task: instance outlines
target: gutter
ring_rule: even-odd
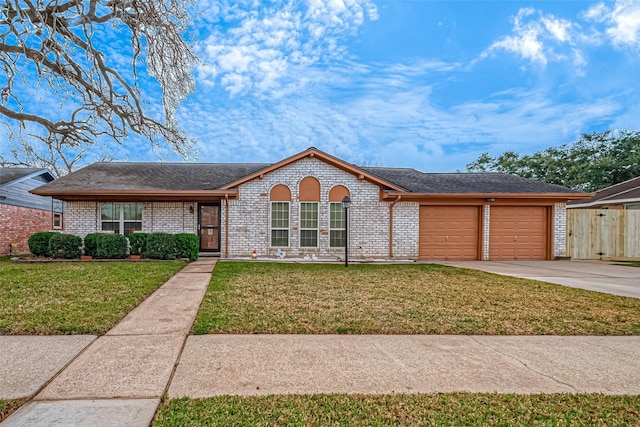
[[[450,198],[461,199],[470,199],[474,198],[481,199],[491,198],[502,199],[555,199],[568,200],[589,198],[593,196],[593,193],[402,193],[403,200],[417,200]],[[396,192],[384,192],[381,197],[382,200],[390,200],[400,195]]]
[[[394,205],[400,201],[402,197],[401,195],[398,195],[396,199],[389,205],[389,256],[393,258],[393,209]]]

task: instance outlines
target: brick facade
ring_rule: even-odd
[[[23,207],[4,204],[0,204],[0,255],[6,255],[10,253],[10,248],[11,244],[16,244],[15,253],[29,253],[28,240],[32,233],[43,231],[51,231],[52,227],[53,215],[51,211]]]
[[[258,256],[276,257],[277,248],[270,248],[270,190],[278,184],[287,186],[291,192],[289,247],[283,249],[289,257],[316,256],[320,258],[341,258],[344,254],[344,248],[329,248],[329,192],[334,186],[341,185],[349,190],[352,204],[349,210],[348,232],[350,257],[361,259],[389,258],[389,202],[381,202],[379,187],[315,158],[304,158],[267,174],[261,179],[257,178],[239,186],[239,198],[229,202],[229,256],[250,256],[252,250],[256,250]],[[316,178],[320,184],[319,221],[318,248],[300,248],[299,243],[299,183],[307,176]],[[394,207],[394,257],[413,258],[418,257],[418,204],[413,202],[399,202]],[[223,201],[221,236],[225,235],[225,210]],[[223,238],[221,252],[225,253],[225,243]]]

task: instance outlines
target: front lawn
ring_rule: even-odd
[[[326,425],[355,426],[388,425],[457,425],[474,426],[497,425],[503,426],[518,425],[611,426],[640,424],[640,396],[608,396],[600,394],[552,394],[516,395],[461,393],[443,393],[439,394],[405,395],[274,395],[260,397],[223,396],[203,399],[178,399],[163,403],[156,417],[154,427],[173,426],[276,426],[322,426]]]
[[[142,263],[114,262],[26,264],[15,264],[3,259],[0,263],[0,335],[30,334],[41,335],[64,334],[103,334],[114,326],[130,311],[184,266],[185,262],[146,262]]]
[[[464,334],[513,335],[640,335],[640,299],[616,296],[540,282],[445,266],[424,264],[384,265],[351,265],[347,268],[341,265],[246,262],[218,262],[193,329],[194,334],[221,333],[283,333],[319,334],[336,333],[365,334]]]

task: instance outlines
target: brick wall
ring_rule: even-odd
[[[483,220],[482,243],[482,260],[489,260],[489,253],[490,231],[490,211],[491,207],[487,203],[483,207]]]
[[[10,253],[10,245],[13,243],[17,244],[16,253],[29,253],[28,240],[32,233],[43,231],[52,231],[52,212],[43,210],[16,206],[3,204],[0,204],[0,255],[6,255]]]
[[[140,231],[147,232],[188,233],[197,233],[197,204],[190,202],[143,202],[142,219],[143,225]],[[83,237],[90,233],[101,231],[101,202],[67,202],[67,209],[66,213],[67,223],[66,232]],[[193,206],[193,213],[189,208]]]
[[[305,158],[264,175],[263,179],[255,179],[240,186],[238,200],[229,201],[229,256],[249,256],[254,248],[261,257],[275,257],[277,249],[270,247],[270,189],[279,184],[285,185],[290,189],[292,196],[290,207],[290,230],[289,247],[284,249],[288,257],[300,257],[314,254],[321,258],[341,258],[344,254],[344,248],[329,248],[329,192],[335,185],[342,185],[349,190],[352,203],[349,213],[349,251],[350,257],[361,259],[388,258],[389,254],[389,202],[380,202],[379,197],[379,187],[314,158]],[[316,178],[320,183],[321,199],[319,205],[319,236],[317,248],[299,248],[299,206],[298,197],[300,180],[308,176]],[[418,204],[399,202],[394,207],[394,257],[417,257],[418,245]],[[224,237],[225,209],[223,201],[222,210],[222,227],[221,233]],[[221,253],[225,252],[223,236]]]
[[[566,209],[566,203],[562,202],[559,202],[554,204],[553,215],[553,253],[554,257],[563,257],[567,256],[567,250],[566,227],[567,220]]]

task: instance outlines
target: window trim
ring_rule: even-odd
[[[109,202],[100,204],[100,232],[110,231],[114,234],[116,234],[115,230],[104,230],[103,227],[104,223],[118,223],[118,230],[117,234],[125,235],[125,223],[140,223],[140,230],[135,229],[135,231],[143,232],[144,216],[144,204],[137,202]],[[140,205],[140,221],[125,220],[124,215],[124,205],[127,204]],[[113,205],[118,206],[118,210],[119,212],[117,220],[102,220],[102,209],[104,205]]]
[[[299,232],[298,234],[299,240],[298,244],[300,248],[318,248],[320,243],[319,240],[320,211],[320,202],[316,201],[300,201],[299,204],[299,217],[298,215],[299,223]],[[317,216],[315,228],[302,228],[302,204],[314,204],[316,207],[316,212]],[[302,231],[316,231],[316,246],[302,246]]]
[[[344,244],[339,246],[332,246],[331,233],[333,231],[339,231],[346,232],[345,222],[344,220],[347,218],[344,218],[345,213],[341,202],[330,202],[329,205],[329,248],[344,248]],[[343,217],[343,227],[339,228],[332,227],[332,208],[331,210],[332,205],[336,205],[340,206],[342,213]]]
[[[63,227],[63,220],[62,213],[56,212],[53,213],[52,222],[52,229],[57,230],[62,229]],[[56,225],[56,218],[58,219],[59,223],[60,224]]]
[[[269,248],[290,248],[291,244],[291,231],[290,233],[291,225],[291,201],[284,201],[271,200],[269,207],[270,211],[269,214]],[[287,203],[288,219],[287,219],[288,223],[287,227],[273,227],[273,203]],[[273,230],[287,230],[287,246],[273,246]]]

